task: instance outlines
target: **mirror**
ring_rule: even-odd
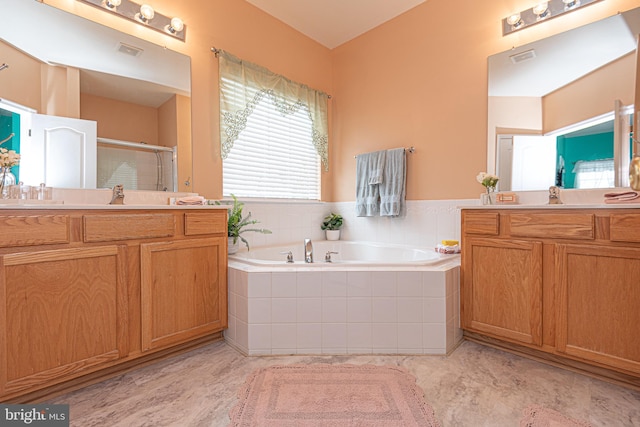
[[[637,37],[640,30],[640,7],[632,10],[556,35],[488,57],[488,170],[495,170],[500,179],[499,190],[546,190],[551,185],[559,185],[566,188],[614,186],[614,178],[621,179],[628,175],[628,160],[630,153],[630,116],[635,95],[636,65],[635,53]],[[599,175],[592,184],[587,179],[590,169],[607,168],[606,179]]]
[[[132,176],[129,188],[146,173],[135,168],[163,169],[162,175],[168,175],[172,169],[176,171],[170,179],[183,185],[169,188],[165,185],[147,189],[188,191],[183,182],[191,177],[191,74],[189,57],[39,2],[19,0],[3,0],[12,17],[7,24],[0,27],[0,62],[9,65],[0,75],[0,99],[12,101],[43,114],[97,121],[98,152],[116,150],[110,141],[134,142],[133,146],[120,146],[118,155],[105,154],[116,169],[125,169]],[[100,162],[98,162],[98,187],[110,187],[112,183],[107,179],[101,180]],[[141,144],[157,146],[167,150],[146,150]],[[172,146],[177,154],[177,166],[173,168],[174,156]],[[156,162],[159,153],[169,159]],[[140,160],[141,156],[151,157],[151,160]]]

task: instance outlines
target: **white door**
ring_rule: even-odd
[[[21,154],[20,175],[23,182],[29,185],[37,185],[44,182],[47,186],[61,188],[85,188],[92,189],[96,188],[97,140],[97,122],[63,117],[34,114],[32,118],[32,128],[31,137],[27,143],[21,145]]]

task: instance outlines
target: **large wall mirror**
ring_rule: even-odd
[[[636,77],[636,53],[637,38],[640,31],[640,7],[626,12],[492,56],[488,58],[488,170],[495,170],[500,179],[499,190],[546,190],[551,184],[566,188],[586,188],[627,186],[629,158],[631,154],[631,129]]]
[[[189,57],[37,1],[29,0],[3,0],[3,6],[8,12],[6,25],[0,26],[0,64],[6,63],[8,67],[0,72],[0,99],[43,115],[78,119],[97,122],[97,187],[102,189],[122,182],[126,188],[167,191],[190,191],[189,182],[192,175],[191,140],[191,73]]]

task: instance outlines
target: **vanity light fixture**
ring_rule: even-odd
[[[184,41],[186,36],[186,27],[182,19],[175,17],[171,18],[155,11],[151,5],[147,4],[139,4],[129,0],[76,0],[81,2],[86,3],[130,20],[144,26],[171,36],[180,40]]]
[[[519,12],[513,13],[502,20],[502,24],[503,36],[530,26],[537,23],[548,20],[579,9],[582,7],[604,0],[550,0],[539,2],[529,9]]]

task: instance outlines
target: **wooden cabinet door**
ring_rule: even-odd
[[[141,244],[141,289],[142,311],[142,351],[164,347],[183,342],[227,328],[227,299],[226,236],[167,242]]]
[[[640,374],[640,340],[638,336],[640,326],[640,248],[602,247],[597,248],[578,245],[557,245],[557,276],[556,281],[559,285],[557,299],[557,350],[566,354]]]
[[[22,390],[34,389],[53,384],[99,369],[100,365],[125,357],[128,351],[126,274],[125,247],[112,245],[103,247],[79,248],[9,254],[1,257],[0,274],[0,395]]]
[[[464,329],[486,334],[514,342],[538,345],[542,345],[542,243],[533,241],[504,240],[485,238],[465,238],[462,254],[463,262],[462,301],[461,316]]]

